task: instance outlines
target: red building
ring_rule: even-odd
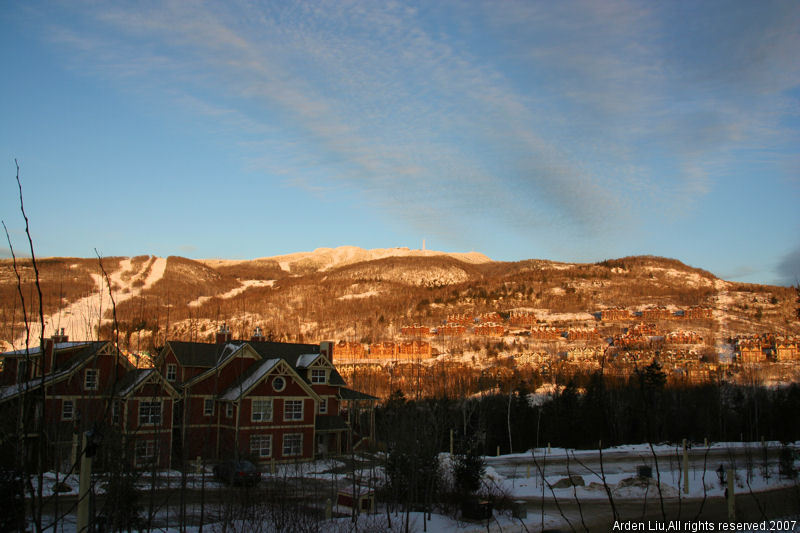
[[[659,306],[655,307],[650,307],[642,311],[642,316],[644,320],[668,320],[674,318],[674,314],[670,310],[663,306]]]
[[[447,324],[437,328],[437,334],[440,336],[462,336],[466,334],[467,330],[465,326],[458,324]]]
[[[684,319],[698,319],[707,320],[713,318],[713,309],[708,307],[694,306],[684,311]]]
[[[90,429],[103,432],[104,445],[109,449],[118,444],[120,453],[136,467],[151,467],[168,468],[170,464],[173,403],[178,393],[153,369],[137,369],[108,341],[70,342],[63,334],[45,340],[44,349],[19,350],[1,354],[5,368],[0,389],[0,404],[16,409],[24,398],[44,398],[44,410],[38,409],[24,415],[26,447],[32,449],[34,439],[46,438],[48,464],[58,467],[76,460],[80,436]]]
[[[460,324],[466,326],[473,324],[475,318],[470,314],[451,314],[447,316],[446,322],[449,324]]]
[[[518,311],[510,311],[509,321],[512,326],[522,327],[527,326],[532,326],[536,324],[537,320],[535,314],[530,312]]]
[[[412,326],[401,326],[401,333],[406,336],[418,337],[425,336],[432,336],[433,334],[430,327],[417,324],[413,324]]]
[[[366,351],[361,343],[341,340],[333,346],[333,356],[338,361],[344,360],[361,359],[366,357]]]
[[[308,460],[319,454],[338,453],[370,441],[374,436],[371,410],[376,398],[347,389],[343,380],[320,345],[251,341],[231,341],[228,331],[221,330],[216,343],[168,342],[156,362],[168,381],[174,382],[181,395],[181,404],[175,449],[186,461],[199,457],[210,461],[237,456],[250,457],[254,462]]]
[[[606,321],[611,321],[628,320],[631,318],[631,314],[629,310],[622,308],[609,308],[601,310],[601,320]]]
[[[484,323],[475,326],[473,331],[475,335],[490,336],[501,336],[505,333],[505,329],[503,325],[489,322],[491,323]]]

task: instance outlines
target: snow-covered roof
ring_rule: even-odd
[[[126,396],[134,391],[156,371],[152,368],[146,369],[139,369],[131,371],[128,375],[124,376],[120,384],[120,388],[117,392],[117,396]]]
[[[42,377],[37,377],[26,382],[9,385],[4,387],[0,387],[0,400],[8,399],[32,390],[36,389],[42,385]],[[44,379],[44,384],[47,385],[57,382],[65,378],[71,374],[72,368],[69,368],[56,373],[47,374]]]
[[[239,399],[269,373],[282,359],[277,358],[258,361],[250,366],[240,378],[220,396],[220,400],[234,401]]]
[[[296,364],[297,368],[306,368],[312,364],[321,354],[315,353],[317,354],[304,354],[299,356]]]
[[[22,349],[0,353],[0,356],[7,356],[34,355],[39,355],[41,351],[41,347],[37,345],[36,347],[32,346],[27,349]],[[72,341],[68,342],[54,343],[54,351],[71,348],[92,343],[90,341]]]

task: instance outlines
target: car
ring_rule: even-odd
[[[261,479],[261,473],[252,462],[244,460],[230,460],[217,464],[213,469],[214,478],[228,485],[255,485],[259,483]]]

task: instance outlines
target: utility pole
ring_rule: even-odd
[[[89,492],[91,484],[92,464],[94,453],[89,454],[88,439],[88,432],[84,432],[82,439],[81,459],[79,485],[79,497],[77,511],[77,533],[89,532],[89,523],[90,501]]]

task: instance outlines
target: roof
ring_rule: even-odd
[[[309,344],[299,344],[265,341],[259,342],[253,341],[247,343],[260,355],[265,358],[271,358],[278,357],[284,359],[294,368],[298,368],[297,361],[302,356],[312,354],[319,355],[319,345]]]
[[[168,341],[167,345],[182,366],[187,367],[211,368],[218,362],[227,346],[234,343],[218,344],[177,341]]]
[[[0,353],[0,357],[15,357],[28,355],[29,356],[38,356],[41,352],[41,348],[38,344],[37,346],[32,346],[27,349],[22,349]],[[75,341],[71,342],[54,343],[54,351],[64,350],[87,344],[92,344],[94,341]]]
[[[281,360],[277,358],[271,359],[263,359],[249,366],[229,388],[220,395],[220,400],[233,401],[239,400],[243,396],[273,369]]]
[[[339,391],[339,395],[342,400],[372,400],[376,401],[380,399],[378,398],[362,392],[353,390],[346,387],[340,387]]]
[[[295,371],[306,368],[316,360],[319,356],[319,345],[311,344],[300,344],[273,342],[248,342],[262,357],[266,358],[279,357],[286,361]],[[335,368],[332,368],[329,378],[329,384],[339,386],[343,386],[347,384]],[[298,372],[307,383],[310,382],[308,377],[305,372]]]
[[[207,343],[176,341],[171,341],[167,344],[182,366],[210,369],[221,364],[228,358],[234,355],[245,345],[249,345],[263,360],[282,359],[295,371],[306,368],[315,362],[320,355],[320,346],[316,344],[302,344],[267,341],[232,341],[225,343]],[[346,382],[332,364],[328,384],[336,386],[345,386]],[[297,372],[309,384],[310,380],[305,372]],[[256,370],[248,368],[244,375]],[[228,389],[223,395],[227,396],[232,389]],[[200,375],[193,379],[200,379]]]
[[[76,370],[82,367],[96,355],[101,349],[110,344],[109,341],[93,341],[89,342],[65,343],[59,344],[70,344],[64,350],[75,347],[81,348],[64,363],[56,367],[53,371],[46,374],[43,381],[41,377],[36,377],[26,382],[10,385],[0,388],[0,400],[13,398],[25,392],[36,389],[41,386],[44,381],[44,385],[51,385],[69,377]],[[129,367],[132,366],[125,356],[118,359]]]
[[[81,366],[99,352],[104,347],[110,343],[107,341],[95,341],[87,343],[70,358],[61,365],[57,365],[56,370],[59,372],[63,370],[68,372]],[[126,357],[120,357],[119,359],[129,366],[132,366]]]
[[[317,415],[315,419],[315,429],[318,431],[328,431],[347,430],[347,425],[343,417],[336,415]]]
[[[148,381],[151,377],[157,377],[161,382],[169,395],[177,396],[175,389],[167,382],[163,378],[159,372],[154,368],[142,368],[132,370],[127,373],[118,381],[115,396],[122,397],[128,396],[134,392],[143,384]]]
[[[297,360],[297,368],[306,368],[310,365],[319,357],[320,353],[315,353],[311,354],[304,354],[299,356]]]
[[[117,384],[116,396],[126,396],[131,393],[141,384],[149,378],[156,369],[151,368],[146,369],[135,369],[125,374]]]

